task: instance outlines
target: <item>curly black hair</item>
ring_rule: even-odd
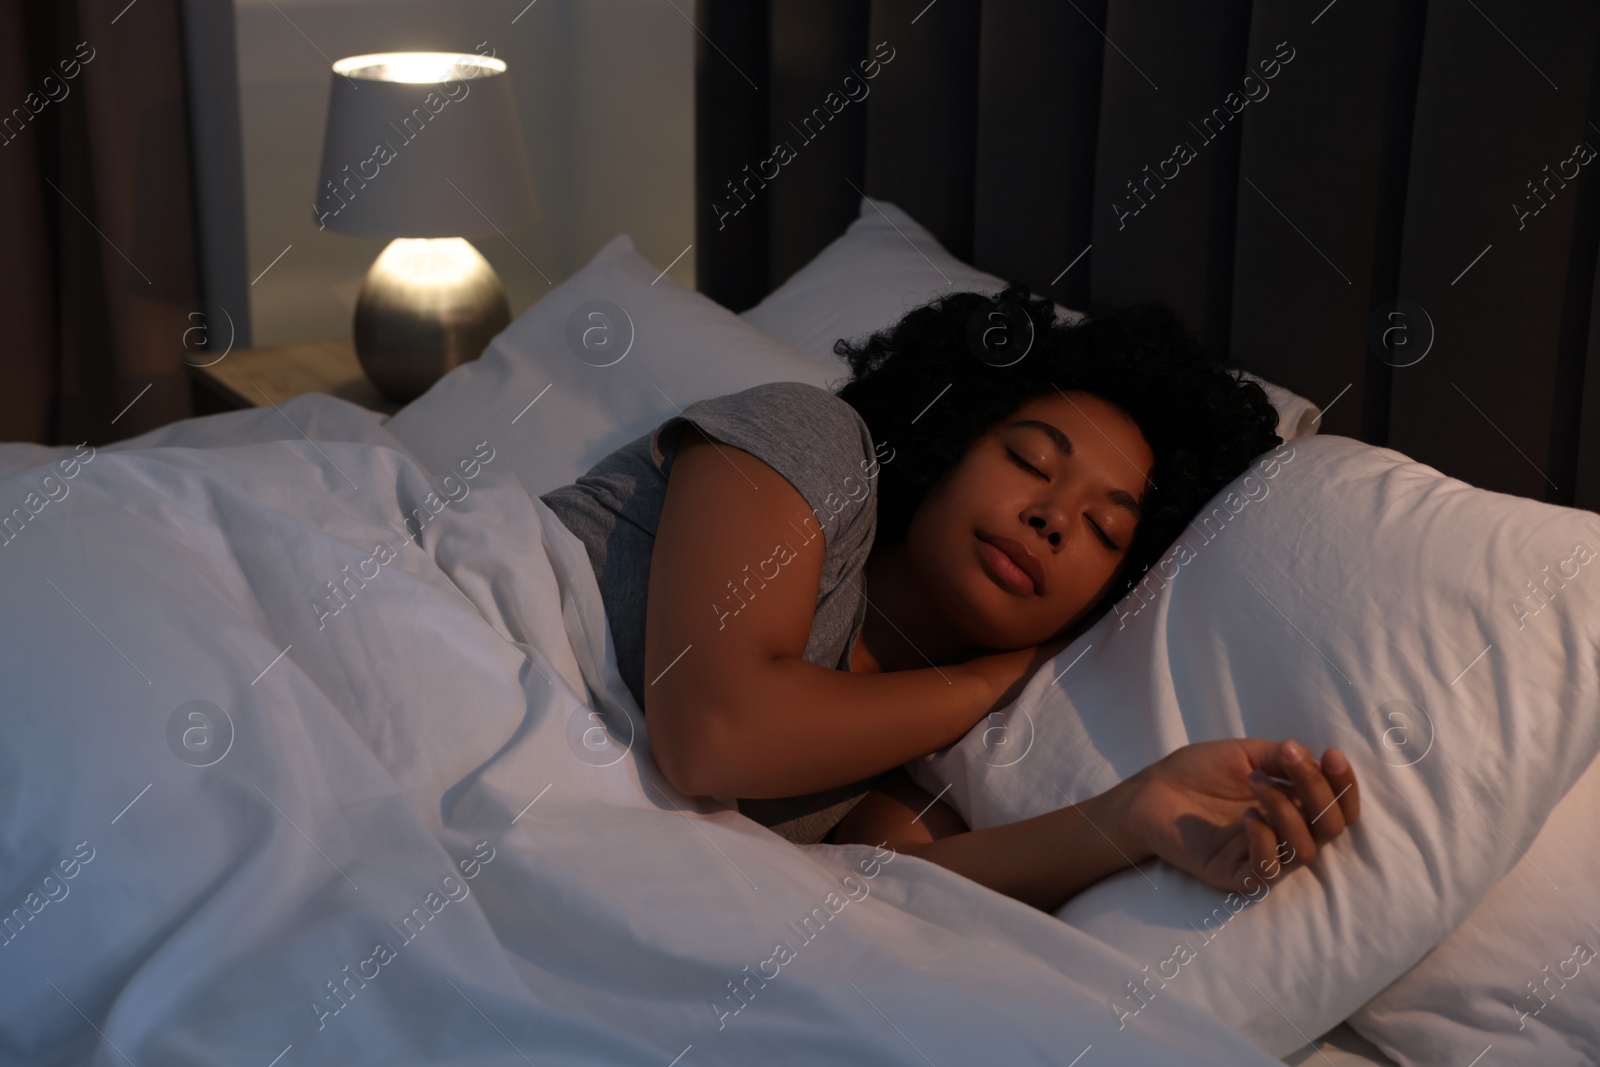
[[[1213,359],[1166,305],[1154,303],[1120,307],[1091,301],[1076,324],[1057,320],[1056,304],[1013,282],[1000,293],[953,292],[908,311],[898,322],[857,342],[841,338],[833,348],[850,366],[852,377],[834,391],[860,414],[875,441],[890,443],[897,459],[880,467],[876,539],[881,545],[900,542],[921,499],[963,456],[971,442],[1034,397],[1071,389],[1091,392],[1131,415],[1153,452],[1154,463],[1136,531],[1115,582],[1074,629],[1079,633],[1133,589],[1205,504],[1262,453],[1279,445],[1277,414],[1262,387]],[[996,309],[1010,316],[1010,344],[1025,343],[1030,319],[1033,337],[1024,357],[1002,357],[978,343],[973,324],[992,320]]]

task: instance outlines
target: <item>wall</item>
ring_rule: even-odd
[[[525,229],[473,240],[505,284],[514,316],[577,270],[618,232],[630,232],[643,256],[664,267],[693,240],[693,67],[695,34],[685,0],[460,0],[447,5],[403,0],[236,0],[252,338],[256,347],[348,335],[362,275],[386,242],[317,229],[311,210],[318,178],[332,61],[353,54],[414,50],[471,52],[484,41],[508,64],[532,161],[542,218]],[[693,289],[695,252],[691,249],[669,272],[674,280]]]

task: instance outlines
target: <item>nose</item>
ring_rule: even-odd
[[[1059,548],[1061,541],[1060,524],[1049,525],[1042,515],[1034,515],[1027,520],[1029,524],[1034,530],[1044,531],[1048,524],[1050,528],[1046,536],[1053,549]]]

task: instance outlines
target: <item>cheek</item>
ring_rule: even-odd
[[[950,491],[959,487],[948,481],[928,491],[912,518],[906,532],[906,550],[924,587],[944,614],[959,613],[970,608],[964,603],[972,594],[962,589],[971,579],[973,530],[979,521],[959,493]]]
[[[936,490],[926,495],[911,518],[906,533],[906,547],[919,572],[927,579],[933,579],[950,568],[952,560],[953,543],[961,526],[961,519],[951,512],[941,494]]]
[[[1070,581],[1070,593],[1064,588],[1064,596],[1059,608],[1065,617],[1076,619],[1109,592],[1118,580],[1122,556],[1113,557],[1099,551],[1099,546],[1088,546],[1097,549],[1097,554],[1081,562],[1080,568]]]
[[[970,525],[971,520],[964,512],[958,468],[946,474],[925,493],[912,515],[907,527],[906,536],[908,542],[918,555],[924,555],[929,547],[949,539],[957,528],[965,524]]]
[[[997,480],[993,471],[988,471],[968,459],[951,470],[927,492],[919,507],[918,518],[925,517],[929,526],[937,525],[943,534],[952,539],[961,534],[970,535],[975,527],[994,522],[997,516],[1005,514],[1008,506],[1003,498],[1003,483]]]

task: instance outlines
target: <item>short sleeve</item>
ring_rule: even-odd
[[[711,439],[751,453],[785,478],[810,505],[831,556],[848,561],[869,550],[876,531],[876,480],[878,465],[869,429],[853,407],[834,393],[807,383],[777,382],[755,386],[739,392],[695,402],[657,428],[650,438],[650,454],[658,469],[667,477],[682,425],[689,421]]]

